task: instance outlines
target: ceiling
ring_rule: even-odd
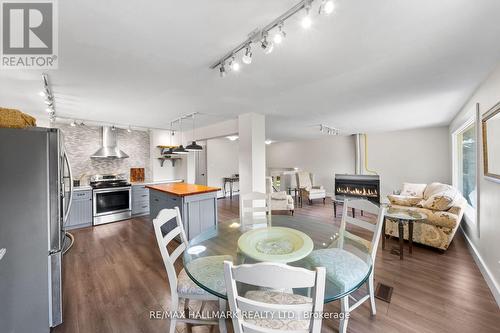
[[[57,114],[64,117],[168,129],[170,120],[186,113],[201,112],[198,123],[207,124],[229,119],[247,111],[267,114],[267,137],[276,140],[296,139],[317,136],[319,123],[342,129],[345,133],[378,131],[446,125],[500,60],[500,25],[496,16],[500,9],[500,0],[428,0],[412,1],[390,0],[338,0],[336,13],[330,17],[314,17],[313,27],[307,31],[300,27],[298,18],[293,18],[285,24],[287,39],[271,55],[265,55],[255,46],[253,64],[243,67],[239,73],[220,78],[217,70],[210,70],[209,65],[244,39],[249,32],[268,23],[299,0],[252,0],[173,1],[74,0],[59,2],[59,69],[49,71],[57,104]],[[40,71],[0,70],[0,105],[19,109],[45,119],[43,100],[38,94],[42,87]]]

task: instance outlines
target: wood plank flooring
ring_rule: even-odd
[[[63,324],[53,329],[54,333],[89,333],[168,332],[168,320],[149,319],[149,311],[170,310],[169,287],[161,256],[158,250],[150,218],[146,216],[115,223],[73,231],[76,243],[63,259]],[[449,249],[444,253],[415,244],[412,257],[405,252],[404,260],[390,253],[390,248],[397,245],[397,240],[388,240],[384,251],[379,247],[375,270],[375,280],[394,287],[391,304],[377,300],[377,315],[371,318],[367,302],[352,312],[347,332],[500,332],[500,311],[483,278],[468,250],[462,233],[457,234]],[[296,208],[295,215],[300,216],[312,216],[327,223],[339,223],[339,217],[333,220],[333,205],[327,199],[327,204],[317,203],[311,206],[305,204],[303,208]],[[218,200],[220,224],[238,217],[238,197],[232,199],[222,199]],[[337,332],[338,324],[337,320],[324,320],[322,332]],[[338,302],[327,304],[325,311],[340,311]],[[209,331],[204,328],[194,328],[194,332],[200,330]],[[183,326],[178,324],[178,331],[183,331]]]

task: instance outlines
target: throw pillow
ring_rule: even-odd
[[[455,201],[457,200],[457,196],[458,192],[452,188],[453,189],[442,192],[436,193],[432,195],[428,198],[423,200],[420,204],[423,208],[431,209],[432,210],[445,211],[449,209],[454,206]]]
[[[426,187],[426,188],[424,192],[423,199],[428,199],[435,194],[453,190],[455,189],[451,186],[446,184],[438,183],[440,182],[435,182],[430,184]]]
[[[425,184],[404,183],[403,183],[403,188],[400,194],[401,195],[406,196],[410,196],[422,198],[424,197],[424,192],[426,189],[427,185]]]
[[[409,207],[417,205],[422,199],[421,197],[412,196],[400,195],[388,195],[388,198],[391,203],[391,204],[396,205],[403,206],[407,206]]]

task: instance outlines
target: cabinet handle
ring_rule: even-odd
[[[160,200],[156,198],[155,197],[154,201],[157,202]]]
[[[141,207],[143,208],[147,208],[149,206],[146,205],[144,206]]]
[[[142,195],[140,196],[142,197],[146,197],[148,195],[146,194]]]

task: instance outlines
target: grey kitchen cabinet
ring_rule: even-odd
[[[184,228],[188,239],[190,240],[202,232],[216,225],[217,221],[217,192],[213,192],[181,196],[150,189],[150,214],[151,218],[155,218],[161,210],[166,208],[171,209],[175,207],[179,207]],[[162,232],[167,233],[176,227],[174,219],[162,227]]]
[[[132,185],[132,215],[138,215],[149,214],[150,210],[149,197],[149,190],[143,185]]]
[[[66,229],[73,229],[85,227],[92,225],[93,216],[92,205],[92,190],[81,190],[79,191],[74,191],[73,196],[71,208],[69,216],[65,226]]]

